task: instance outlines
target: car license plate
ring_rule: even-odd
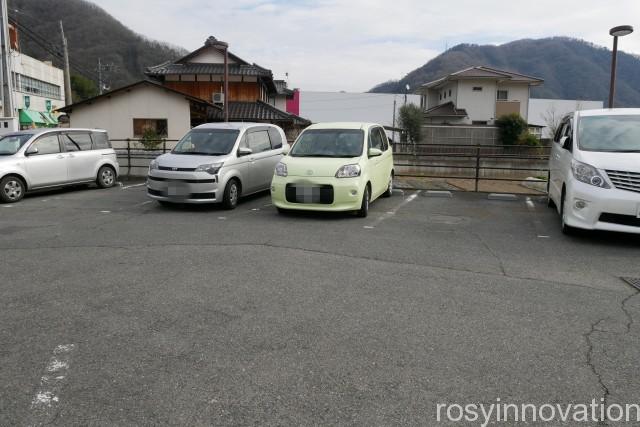
[[[181,182],[177,181],[168,181],[168,187],[167,192],[168,196],[180,197],[184,197],[188,195],[189,191],[187,185]]]
[[[296,199],[303,203],[317,203],[320,199],[320,187],[312,186],[296,186]]]

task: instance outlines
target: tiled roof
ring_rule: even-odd
[[[173,74],[209,74],[220,75],[224,74],[224,64],[206,63],[165,63],[152,67],[148,67],[145,73],[150,76],[161,76]],[[235,64],[229,64],[229,75],[251,76],[272,77],[271,71],[255,64],[251,65]]]
[[[229,104],[229,119],[232,121],[261,121],[276,122],[281,121],[294,122],[295,124],[306,125],[312,124],[309,120],[303,118],[296,115],[285,112],[264,102],[259,101],[255,102],[243,102],[231,101]],[[223,112],[215,112],[220,120],[223,116]]]
[[[443,117],[466,117],[467,113],[465,109],[460,109],[456,108],[452,101],[436,106],[429,109],[425,111],[424,118]]]
[[[292,89],[288,89],[286,80],[274,80],[274,82],[277,92],[278,95],[283,95],[290,96],[292,97],[294,93]]]
[[[121,92],[127,92],[138,86],[147,86],[161,90],[181,96],[190,101],[203,106],[219,109],[219,107],[201,99],[185,93],[172,89],[157,82],[148,80],[143,80],[104,93],[91,98],[86,99],[56,110],[58,111],[65,112],[69,112],[74,108],[82,105],[94,103],[97,100],[110,97]]]
[[[495,69],[490,67],[482,66],[474,66],[453,73],[428,83],[421,85],[426,88],[436,87],[445,82],[463,79],[472,79],[476,78],[483,79],[507,80],[512,82],[527,83],[534,85],[541,84],[545,80],[509,71]]]

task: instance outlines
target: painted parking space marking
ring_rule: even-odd
[[[124,190],[132,188],[140,187],[146,185],[146,183],[133,184],[131,185],[125,186],[120,183],[121,189]]]
[[[65,344],[57,346],[54,350],[53,354],[46,365],[42,374],[38,388],[31,402],[27,425],[32,426],[37,426],[49,424],[54,420],[60,408],[62,390],[68,379],[71,357],[76,349],[76,344]]]
[[[376,220],[371,224],[362,228],[369,229],[373,229],[385,220],[393,216],[403,207],[415,200],[421,192],[421,189],[404,198],[404,192],[403,195],[403,201],[394,208],[392,210],[388,211]]]
[[[544,231],[544,227],[541,221],[537,217],[536,209],[535,208],[535,204],[531,198],[532,197],[526,197],[525,203],[529,211],[534,215],[533,224],[538,238],[547,239],[551,237]]]

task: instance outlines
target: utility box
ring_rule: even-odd
[[[19,125],[18,119],[14,117],[0,117],[0,136],[3,135],[20,130]]]

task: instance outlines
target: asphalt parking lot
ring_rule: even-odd
[[[278,215],[267,194],[251,197],[232,212],[216,207],[164,208],[146,199],[143,186],[107,189],[74,189],[34,195],[15,205],[0,205],[0,425],[361,425],[365,426],[434,425],[437,403],[493,402],[498,398],[518,403],[590,402],[594,399],[622,403],[640,403],[637,366],[640,359],[640,296],[619,277],[640,277],[640,237],[587,232],[571,238],[560,234],[559,217],[539,198],[520,197],[514,201],[487,200],[486,194],[456,193],[449,199],[408,191],[374,202],[366,220],[347,215],[306,214]]]

